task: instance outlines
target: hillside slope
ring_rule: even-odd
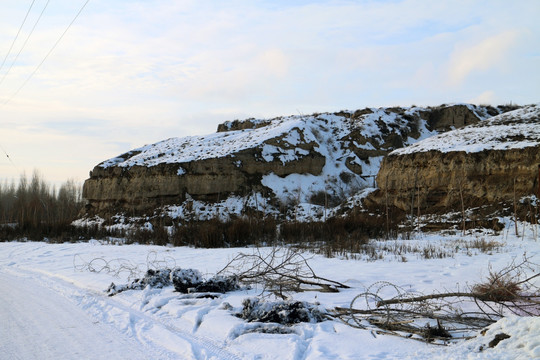
[[[248,210],[289,217],[304,214],[316,219],[326,216],[326,209],[335,206],[358,193],[375,186],[375,178],[383,158],[390,152],[447,130],[480,122],[509,109],[502,107],[481,107],[465,104],[457,104],[428,108],[369,108],[353,111],[282,117],[269,120],[250,120],[221,123],[216,134],[170,139],[136,149],[98,164],[84,185],[83,196],[87,201],[86,214],[107,217],[120,213],[135,215],[153,215],[157,209],[177,218],[194,217],[202,219],[218,215],[239,214]]]

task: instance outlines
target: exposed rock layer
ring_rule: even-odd
[[[431,213],[441,210],[452,210],[481,205],[511,202],[524,196],[540,195],[538,185],[540,162],[540,105],[529,105],[518,110],[499,115],[477,124],[428,138],[409,147],[396,150],[384,159],[377,177],[379,191],[367,199],[368,203],[384,206],[388,203],[406,211],[419,207],[425,212]]]
[[[385,206],[388,192],[388,203],[405,211],[411,211],[411,206],[416,209],[419,203],[422,213],[431,213],[461,208],[462,200],[465,207],[476,206],[501,202],[512,202],[514,198],[536,194],[538,187],[538,167],[540,163],[540,147],[529,147],[524,149],[500,150],[490,150],[473,153],[459,152],[449,152],[445,153],[436,151],[420,152],[410,154],[389,156],[383,161],[377,179],[379,190],[368,199],[368,203]]]
[[[325,157],[312,150],[309,155],[286,163],[257,161],[258,156],[254,154],[258,149],[251,149],[234,154],[234,157],[214,158],[179,164],[160,164],[152,167],[140,166],[134,166],[130,168],[96,166],[92,172],[91,178],[84,183],[83,196],[88,202],[89,213],[112,214],[118,212],[129,211],[134,213],[149,212],[156,207],[167,204],[177,204],[185,201],[187,196],[211,201],[215,201],[234,193],[244,195],[260,187],[261,174],[273,172],[279,176],[283,176],[297,172],[316,174],[320,172],[325,163]],[[179,168],[183,174],[178,176]]]

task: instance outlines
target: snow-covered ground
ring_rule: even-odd
[[[86,243],[53,244],[30,242],[0,242],[0,280],[2,287],[0,302],[0,358],[26,359],[119,358],[184,359],[523,359],[540,358],[540,317],[509,316],[490,326],[487,331],[472,339],[455,341],[447,346],[434,345],[394,336],[376,334],[370,331],[353,328],[336,319],[315,323],[301,323],[281,328],[280,333],[264,333],[260,324],[247,322],[233,315],[241,310],[243,299],[260,295],[262,288],[242,289],[213,298],[198,298],[190,294],[180,294],[171,286],[160,289],[128,290],[111,297],[107,297],[106,290],[111,283],[126,284],[136,276],[141,276],[149,268],[177,267],[198,269],[202,274],[211,275],[225,266],[237,253],[253,253],[253,248],[203,249],[108,244],[94,240]],[[409,291],[427,294],[460,289],[485,280],[491,270],[499,270],[526,254],[532,262],[540,263],[540,242],[538,230],[529,225],[520,224],[520,237],[515,236],[510,226],[499,234],[478,233],[466,235],[416,234],[412,240],[390,240],[387,245],[433,246],[453,250],[453,256],[440,259],[424,259],[420,253],[410,252],[400,256],[389,253],[377,260],[349,260],[306,254],[310,265],[317,275],[350,285],[338,293],[306,292],[291,294],[294,299],[318,304],[319,308],[329,310],[336,307],[348,307],[353,298],[375,282],[387,281]],[[483,239],[501,245],[485,253],[468,244]],[[500,332],[511,336],[492,349],[486,345]],[[89,350],[88,343],[94,344],[93,350]]]
[[[0,318],[2,322],[0,329],[0,359],[72,359],[76,356],[80,358],[109,359],[111,354],[122,354],[123,358],[146,360],[150,354],[147,349],[134,339],[124,335],[113,327],[99,322],[91,317],[76,303],[49,288],[41,281],[30,276],[17,276],[3,271],[0,275],[0,281],[3,289],[0,293]]]

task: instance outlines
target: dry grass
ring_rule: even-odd
[[[483,301],[493,301],[497,302],[510,301],[516,300],[521,289],[518,283],[519,281],[509,275],[503,275],[491,272],[487,280],[483,283],[478,284],[472,287],[472,293],[479,299]]]
[[[487,240],[484,238],[477,239],[479,238],[467,243],[466,247],[469,249],[469,248],[473,249],[477,249],[484,253],[490,253],[501,248],[502,244],[496,241],[492,240]]]
[[[193,221],[175,225],[172,236],[169,239],[173,246],[191,246],[207,248],[232,247],[251,245],[270,244],[275,242],[277,226],[275,220],[271,218],[236,218],[227,221],[223,221],[218,219],[213,219],[206,221]]]

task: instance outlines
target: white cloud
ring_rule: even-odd
[[[488,37],[474,44],[463,45],[459,44],[454,52],[452,53],[449,65],[448,75],[450,84],[455,85],[461,85],[473,72],[484,72],[491,69],[508,66],[507,61],[508,57],[512,55],[511,52],[513,47],[520,36],[520,32],[516,30],[510,30]]]
[[[488,90],[483,92],[477,96],[468,100],[469,103],[478,104],[476,105],[485,104],[495,104],[496,97],[495,92],[491,90]]]

